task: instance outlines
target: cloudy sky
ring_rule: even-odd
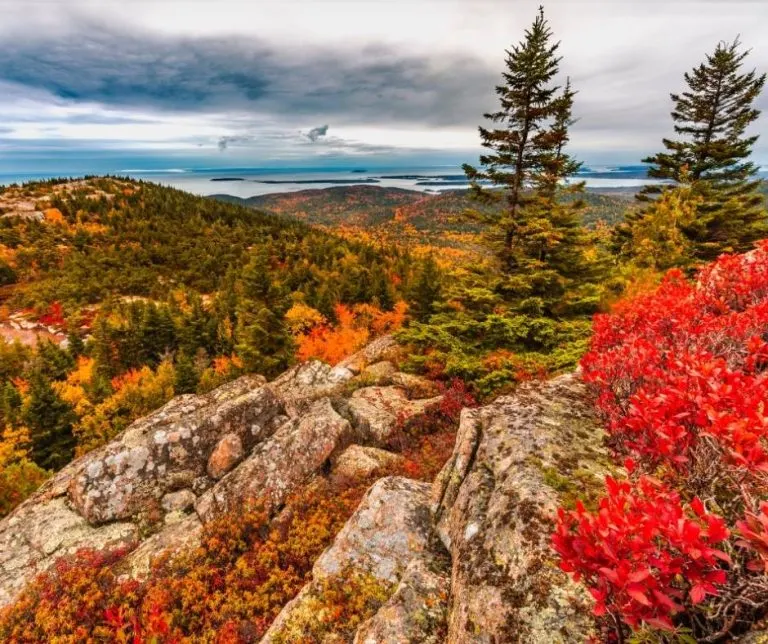
[[[0,0],[0,172],[72,168],[72,172],[127,167],[261,166],[365,163],[371,165],[454,163],[474,158],[478,152],[476,128],[484,111],[494,108],[493,88],[502,72],[504,51],[533,19],[538,3],[525,0],[168,0],[79,2],[64,0]],[[768,71],[768,0],[612,0],[608,1],[550,0],[544,7],[562,47],[562,70],[578,91],[572,151],[591,164],[633,162],[658,148],[660,139],[671,131],[669,92],[682,89],[682,76],[721,40],[738,36],[752,51],[749,65]],[[768,166],[768,113],[755,131],[765,134],[756,151],[759,163]],[[759,103],[768,109],[768,94]]]

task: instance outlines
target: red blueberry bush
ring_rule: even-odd
[[[725,641],[768,613],[768,272],[768,241],[749,254],[723,257],[701,270],[695,281],[688,281],[678,270],[669,272],[657,290],[620,303],[610,314],[596,316],[591,347],[582,362],[584,379],[592,388],[617,458],[629,458],[628,479],[607,481],[607,493],[596,510],[559,511],[553,543],[563,569],[584,582],[596,600],[596,614],[613,626],[614,636],[622,639],[629,629],[658,629],[686,633],[700,641]]]

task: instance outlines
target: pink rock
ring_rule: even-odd
[[[244,452],[241,440],[238,435],[230,433],[222,437],[209,457],[207,465],[207,471],[210,477],[216,479],[220,478],[234,467],[243,458]]]

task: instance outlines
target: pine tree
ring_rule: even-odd
[[[482,145],[491,152],[480,157],[481,170],[465,164],[464,170],[471,182],[473,197],[485,202],[503,200],[498,214],[470,213],[476,218],[488,224],[506,277],[502,289],[509,299],[517,301],[520,309],[527,312],[548,315],[566,312],[568,308],[563,296],[580,284],[597,278],[587,260],[590,241],[580,222],[584,201],[577,198],[564,203],[562,198],[566,192],[578,193],[583,190],[583,183],[564,184],[581,166],[565,152],[571,126],[574,94],[569,81],[563,89],[554,83],[561,59],[556,55],[560,43],[552,43],[552,34],[541,7],[532,27],[526,31],[522,42],[508,50],[503,84],[495,88],[500,101],[500,111],[485,114],[485,118],[502,126],[495,129],[479,128]],[[487,190],[479,184],[484,181],[501,190]]]
[[[738,39],[731,44],[719,43],[712,54],[707,55],[706,60],[684,76],[688,89],[681,94],[670,94],[675,107],[671,114],[677,139],[663,139],[664,151],[643,160],[650,165],[648,173],[651,178],[680,182],[684,172],[689,175],[694,194],[699,200],[696,218],[681,231],[693,244],[693,251],[697,260],[709,260],[724,252],[737,252],[747,250],[755,240],[768,236],[768,219],[762,196],[759,191],[758,167],[748,159],[759,136],[747,136],[746,129],[758,118],[760,111],[753,106],[766,81],[766,74],[758,75],[755,70],[743,74],[741,70],[749,51],[741,51]],[[638,197],[645,202],[665,189],[660,184],[645,187]],[[632,219],[642,218],[642,213]]]
[[[5,426],[10,426],[14,427],[18,425],[22,406],[22,399],[21,395],[15,386],[10,382],[6,382],[0,390],[0,427]]]
[[[71,407],[56,394],[47,378],[40,371],[34,371],[30,378],[28,398],[23,409],[23,421],[30,431],[31,446],[31,458],[36,464],[45,469],[58,470],[69,462],[74,456],[75,441],[72,430],[76,417]]]
[[[431,253],[425,260],[421,271],[413,287],[411,298],[412,306],[412,312],[416,320],[424,322],[434,313],[436,301],[440,300],[442,292],[441,275],[437,264]]]
[[[93,327],[93,334],[88,346],[89,352],[94,361],[94,373],[96,378],[107,383],[117,373],[115,362],[115,352],[111,329],[105,312],[96,317]]]
[[[290,307],[290,300],[271,278],[266,250],[262,250],[254,254],[243,270],[239,282],[239,299],[237,307],[236,350],[243,362],[246,370],[260,373],[269,377],[276,375],[288,366],[293,353],[293,342],[284,319],[285,314]]]
[[[159,307],[153,303],[146,305],[140,331],[141,345],[144,358],[142,362],[156,366],[175,345],[175,326],[169,310],[166,306]]]
[[[174,391],[176,395],[195,393],[199,382],[199,376],[195,367],[194,361],[190,355],[181,350],[177,355],[175,364]]]
[[[370,293],[372,302],[384,310],[391,310],[395,304],[391,286],[384,268],[381,263],[375,262],[370,269]]]
[[[17,276],[14,270],[4,261],[0,259],[0,286],[10,285],[16,283],[17,280]]]
[[[67,341],[67,351],[73,359],[76,359],[85,352],[85,344],[78,328],[77,324],[70,324],[68,328]]]
[[[61,380],[65,379],[67,375],[75,366],[75,362],[69,352],[61,348],[51,340],[47,339],[39,343],[37,347],[37,354],[34,361],[36,370],[37,369],[50,380]]]

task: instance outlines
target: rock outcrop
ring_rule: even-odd
[[[529,643],[582,642],[590,632],[591,624],[588,595],[556,567],[549,545],[553,515],[564,493],[587,494],[589,486],[600,486],[610,461],[602,448],[602,428],[595,418],[582,382],[574,373],[545,382],[523,385],[514,396],[502,397],[486,407],[463,411],[453,455],[434,483],[431,501],[439,536],[452,557],[452,577],[447,641],[458,643],[524,642]]]
[[[252,500],[276,511],[289,495],[320,472],[330,470],[334,459],[353,443],[365,444],[375,411],[354,418],[341,415],[336,406],[348,416],[346,401],[354,390],[381,384],[358,376],[365,368],[394,355],[395,345],[390,337],[381,338],[335,369],[319,362],[309,362],[293,368],[271,383],[258,376],[245,376],[204,396],[180,395],[159,410],[134,423],[110,443],[72,462],[0,523],[0,606],[9,602],[32,576],[48,568],[57,558],[82,548],[134,550],[124,562],[129,575],[147,573],[152,559],[161,551],[194,545],[205,522]],[[376,367],[388,378],[396,368]]]
[[[353,644],[426,643],[477,644],[581,642],[592,633],[591,604],[587,593],[558,570],[549,546],[552,516],[565,495],[584,495],[601,484],[612,465],[602,446],[602,431],[578,375],[566,375],[547,382],[526,384],[513,396],[504,397],[485,407],[463,411],[453,454],[431,487],[394,476],[375,483],[333,544],[315,563],[312,581],[284,609],[261,642],[304,641],[296,625],[314,607],[324,579],[343,572],[361,572],[394,584],[392,594],[376,613],[358,628]]]
[[[324,579],[342,574],[363,573],[383,582],[400,583],[378,620],[376,615],[366,627],[366,641],[384,642],[402,640],[370,639],[392,627],[401,632],[418,631],[416,621],[426,624],[428,620],[419,618],[418,613],[441,612],[441,607],[429,605],[427,599],[432,598],[444,608],[446,598],[433,590],[448,585],[447,567],[442,577],[427,570],[440,568],[442,551],[434,531],[429,505],[431,485],[399,477],[386,477],[375,483],[362,500],[359,507],[336,538],[332,546],[322,554],[313,567],[313,580],[283,610],[262,639],[262,643],[303,641],[303,632],[297,627],[304,615],[309,612]],[[382,625],[387,611],[402,618],[399,624]],[[428,641],[420,638],[406,641]]]
[[[564,500],[589,493],[611,468],[584,385],[575,373],[541,383],[530,383],[484,407],[463,410],[453,453],[433,485],[390,475],[375,482],[331,546],[315,562],[311,581],[285,606],[262,641],[303,641],[296,625],[312,611],[325,582],[350,573],[365,575],[381,583],[388,597],[348,640],[358,644],[420,643],[478,644],[580,642],[591,633],[590,600],[586,593],[558,570],[548,544],[553,512]],[[207,521],[254,502],[278,518],[289,495],[309,485],[368,479],[402,459],[384,449],[402,422],[440,402],[435,384],[398,372],[390,361],[396,349],[391,339],[383,338],[335,368],[314,361],[295,367],[269,384],[259,377],[245,377],[203,396],[182,396],[131,426],[108,445],[73,462],[0,523],[0,606],[12,600],[34,574],[48,568],[59,557],[82,548],[130,550],[119,565],[122,574],[142,578],[158,554],[195,547]]]

